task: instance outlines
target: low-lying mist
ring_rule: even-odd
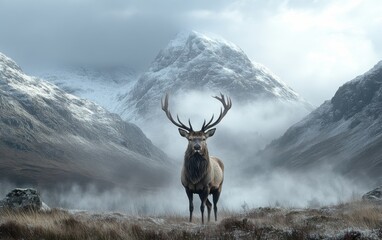
[[[241,103],[232,98],[233,106],[224,119],[218,124],[215,135],[208,140],[209,154],[218,157],[225,163],[225,177],[222,194],[218,204],[219,210],[236,211],[241,211],[256,207],[280,206],[291,207],[316,207],[348,201],[359,196],[369,189],[362,183],[356,183],[333,172],[329,166],[301,173],[294,173],[273,169],[256,157],[256,152],[266,146],[272,140],[283,134],[288,127],[302,119],[309,112],[306,108],[295,103],[285,102],[259,101],[255,103]],[[182,214],[188,214],[188,200],[180,180],[180,173],[187,144],[187,140],[179,135],[177,127],[172,124],[161,110],[158,102],[158,108],[154,120],[142,121],[137,123],[149,138],[179,166],[172,174],[173,180],[170,184],[161,188],[143,191],[139,190],[116,188],[100,192],[96,186],[81,187],[74,185],[68,188],[60,188],[48,190],[40,189],[43,201],[52,207],[61,207],[69,209],[100,211],[117,211],[129,214],[140,215]],[[200,130],[204,119],[209,120],[213,113],[216,119],[221,107],[221,103],[215,99],[211,98],[212,94],[192,92],[187,94],[170,96],[170,102],[169,107],[175,119],[177,114],[186,125],[189,117],[195,130]],[[0,183],[0,192],[3,197],[15,186],[9,183]],[[195,206],[200,205],[199,197],[195,196],[194,201]],[[195,207],[194,215],[199,213],[199,208]]]
[[[218,205],[219,211],[234,212],[240,212],[259,207],[283,207],[314,208],[351,201],[356,199],[360,199],[361,195],[371,189],[361,183],[355,183],[345,178],[324,170],[306,173],[293,173],[280,171],[257,174],[246,178],[234,169],[227,168],[225,172],[225,179],[221,196]],[[45,189],[37,188],[40,192],[43,201],[50,207],[99,212],[118,212],[131,215],[145,216],[178,215],[188,215],[188,199],[180,182],[180,177],[176,177],[171,185],[150,191],[141,191],[118,188],[100,191],[96,186],[90,184],[86,187],[74,185],[69,188]],[[1,182],[0,187],[1,199],[15,187],[36,187],[26,185],[21,186],[5,182]],[[195,208],[194,213],[196,217],[200,214],[199,208],[200,200],[195,194],[194,201]],[[180,175],[180,171],[173,174]]]

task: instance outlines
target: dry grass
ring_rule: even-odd
[[[1,212],[0,239],[54,239],[66,239],[70,240],[81,239],[129,239],[123,237],[128,231],[128,224],[123,222],[110,221],[106,218],[101,220],[83,219],[80,215],[72,214],[66,211],[54,209],[46,212],[37,212],[33,211],[23,212]]]
[[[365,202],[355,202],[348,204],[343,205],[345,206],[340,207],[340,213],[338,217],[344,219],[344,223],[349,227],[354,226],[358,226],[358,227],[371,229],[378,228],[382,228],[382,207],[381,205],[369,203],[365,204]]]
[[[47,240],[60,239],[74,240],[81,239],[100,239],[104,240],[113,239],[238,239],[292,239],[296,240],[303,239],[333,239],[337,240],[366,239],[382,239],[382,205],[364,202],[353,202],[335,206],[316,209],[259,208],[250,210],[245,213],[222,213],[222,221],[201,225],[196,215],[194,223],[189,223],[186,216],[171,215],[152,217],[127,216],[119,213],[94,214],[83,212],[71,213],[67,211],[55,209],[47,212],[0,212],[0,239],[43,239]]]

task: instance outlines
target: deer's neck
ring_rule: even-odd
[[[185,156],[184,166],[186,170],[188,177],[193,185],[201,181],[204,176],[208,173],[208,169],[210,168],[210,164],[208,151],[206,150],[202,153],[193,153],[193,151],[191,151],[187,150]]]

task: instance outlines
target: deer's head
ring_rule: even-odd
[[[190,152],[195,153],[204,154],[207,150],[207,146],[206,142],[207,138],[213,136],[216,130],[215,126],[222,120],[232,106],[232,102],[230,98],[226,97],[222,94],[214,97],[218,100],[223,104],[223,108],[221,108],[220,114],[218,118],[214,121],[214,114],[208,122],[204,121],[202,128],[198,131],[194,131],[190,120],[188,120],[188,126],[182,123],[177,114],[177,121],[174,120],[169,110],[168,105],[168,99],[169,97],[167,93],[164,98],[161,103],[162,103],[162,109],[166,114],[168,118],[174,125],[178,127],[179,132],[182,137],[188,138],[188,147],[187,151],[192,151]]]

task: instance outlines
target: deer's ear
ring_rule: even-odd
[[[213,136],[216,130],[216,128],[213,128],[209,130],[205,133],[205,135],[207,138]]]
[[[185,130],[180,128],[178,128],[179,132],[182,137],[188,138],[189,137],[189,133]]]

